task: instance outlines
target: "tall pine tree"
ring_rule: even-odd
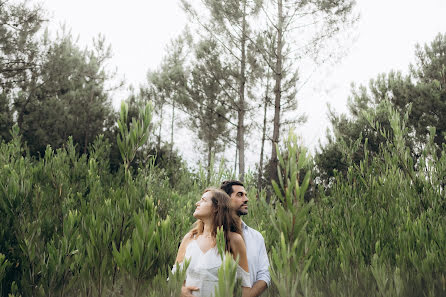
[[[201,3],[208,14],[208,18],[203,18],[191,4],[186,0],[182,0],[184,9],[200,27],[200,32],[206,32],[207,35],[218,42],[218,50],[222,53],[223,61],[225,61],[224,68],[230,70],[230,75],[224,78],[224,82],[228,91],[236,95],[230,98],[230,104],[237,118],[236,133],[236,155],[238,155],[239,177],[243,181],[245,172],[245,140],[247,131],[246,114],[250,109],[248,94],[250,88],[254,85],[250,80],[250,61],[254,60],[249,58],[255,54],[254,48],[249,46],[253,39],[253,30],[255,18],[260,11],[262,1],[234,0],[202,0]]]
[[[352,13],[355,2],[354,0],[345,0],[341,1],[331,0],[298,1],[292,0],[272,0],[264,2],[263,10],[268,27],[267,32],[271,32],[268,36],[275,42],[272,49],[261,51],[273,74],[275,82],[274,87],[274,112],[270,178],[277,180],[277,168],[278,162],[276,149],[280,140],[280,133],[283,122],[282,108],[286,104],[295,103],[296,89],[298,61],[305,57],[318,57],[324,44],[338,33],[355,22],[357,18]]]

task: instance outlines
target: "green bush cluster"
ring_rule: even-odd
[[[124,166],[116,173],[111,173],[108,161],[110,145],[103,137],[98,137],[92,146],[90,155],[79,156],[71,138],[64,147],[55,151],[48,147],[40,160],[33,159],[27,152],[16,127],[12,130],[12,141],[0,144],[0,223],[2,227],[0,233],[0,280],[2,296],[81,296],[146,296],[153,291],[153,280],[166,282],[175,257],[178,244],[192,222],[191,212],[193,199],[188,195],[181,195],[171,188],[167,176],[151,163],[133,173],[129,165],[135,152],[145,139],[150,118],[150,106],[142,111],[139,121],[135,121],[128,127],[121,127],[120,146]],[[178,278],[175,284],[165,285],[166,294],[177,291],[182,280]],[[126,107],[122,106],[122,118],[126,117]],[[178,211],[178,216],[171,213],[172,208]],[[194,191],[193,183],[190,190]]]
[[[370,126],[387,140],[380,147],[379,152],[371,157],[366,148],[364,152],[365,157],[357,166],[350,157],[358,148],[344,146],[344,158],[349,164],[347,176],[338,175],[329,191],[321,188],[309,203],[303,198],[308,184],[308,176],[299,177],[309,160],[305,155],[305,150],[298,147],[292,138],[285,144],[286,158],[280,157],[281,177],[278,184],[272,183],[276,194],[271,206],[262,198],[251,202],[251,217],[246,221],[264,234],[269,253],[273,286],[266,292],[268,296],[444,296],[446,292],[446,231],[446,203],[445,196],[446,172],[446,147],[440,148],[434,143],[435,129],[431,128],[429,140],[420,152],[421,158],[415,163],[405,142],[408,131],[406,126],[407,116],[403,118],[388,103],[384,103],[393,131],[387,131],[381,127],[373,114],[367,114]]]
[[[18,128],[12,128],[12,141],[0,144],[0,288],[2,296],[177,296],[185,276],[184,270],[177,268],[178,273],[171,273],[179,243],[194,221],[192,214],[195,202],[204,188],[232,176],[223,170],[223,165],[209,176],[203,168],[194,174],[184,171],[180,186],[172,185],[166,171],[149,162],[143,167],[135,169],[129,165],[146,138],[151,116],[150,105],[142,110],[138,119],[126,121],[127,112],[124,104],[121,110],[119,145],[124,165],[116,172],[110,170],[109,160],[110,144],[102,137],[98,137],[91,147],[89,155],[79,155],[70,139],[63,148],[54,151],[49,146],[41,159],[33,159],[22,142]],[[370,156],[365,149],[363,160],[358,164],[350,162],[347,175],[338,175],[330,190],[321,189],[311,197],[307,195],[312,173],[305,170],[313,165],[311,159],[292,134],[279,155],[279,180],[272,184],[273,196],[268,202],[264,192],[257,193],[250,175],[245,179],[250,198],[250,214],[244,218],[245,222],[263,234],[270,259],[271,285],[264,296],[442,296],[446,294],[446,232],[446,206],[444,191],[446,180],[446,149],[437,147],[433,140],[435,130],[431,129],[431,137],[420,153],[421,157],[415,164],[404,140],[407,134],[406,121],[388,105],[388,115],[392,131],[386,131],[375,121],[373,113],[367,115],[371,127],[386,138],[378,153]],[[219,272],[222,278],[217,289],[217,295],[237,296],[234,263],[228,260]],[[349,155],[357,148],[344,146],[344,158],[348,163]]]
[[[318,243],[310,273],[318,280],[318,286],[330,296],[441,296],[446,294],[446,248],[446,205],[444,188],[446,180],[446,150],[438,148],[434,142],[435,128],[430,129],[430,138],[420,152],[421,158],[415,163],[405,142],[408,132],[407,124],[408,112],[402,119],[398,112],[393,109],[390,103],[384,102],[392,131],[387,131],[380,126],[373,113],[365,115],[371,127],[387,140],[380,147],[378,154],[370,157],[366,148],[364,152],[364,158],[357,166],[351,161],[346,177],[337,179],[328,195],[322,194],[313,212],[310,229]],[[357,148],[345,147],[346,156]]]

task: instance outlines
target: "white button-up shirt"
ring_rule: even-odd
[[[246,247],[249,270],[251,282],[251,286],[259,280],[264,280],[269,288],[270,285],[269,262],[268,257],[265,246],[264,239],[260,232],[249,227],[242,220],[242,230]]]

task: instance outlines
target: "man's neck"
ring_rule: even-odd
[[[245,225],[246,226],[247,226],[245,222],[244,224],[244,222],[241,216],[240,215],[240,219],[239,226],[242,231]]]
[[[243,227],[243,221],[240,215],[239,216],[240,220],[238,222],[238,226],[240,229],[241,231]]]

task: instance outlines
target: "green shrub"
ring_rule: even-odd
[[[130,126],[122,126],[121,145],[123,152],[123,164],[116,173],[109,170],[110,144],[100,136],[91,146],[89,155],[79,155],[70,138],[64,147],[55,151],[49,146],[40,160],[30,157],[16,126],[11,130],[11,142],[0,143],[0,289],[3,296],[178,296],[185,277],[185,270],[178,269],[176,275],[171,272],[180,241],[195,220],[192,216],[195,203],[204,188],[211,184],[216,185],[233,174],[224,171],[224,164],[210,174],[203,168],[196,173],[185,172],[178,180],[182,185],[173,185],[166,170],[148,162],[134,171],[128,165],[147,131],[150,108],[145,110]],[[404,140],[408,132],[404,119],[387,105],[387,111],[392,134],[380,127],[372,114],[366,114],[370,127],[386,139],[377,153],[370,155],[366,149],[359,165],[350,161],[346,175],[337,175],[329,192],[321,190],[315,195],[307,195],[310,179],[311,159],[292,134],[279,155],[280,175],[272,187],[275,193],[268,202],[264,191],[257,193],[253,180],[248,174],[246,181],[250,202],[250,214],[244,218],[245,222],[263,234],[270,259],[272,283],[264,296],[442,296],[446,294],[446,231],[446,202],[444,195],[446,180],[446,147],[438,148],[433,140],[435,129],[431,128],[429,142],[421,149],[417,163],[412,159]],[[233,274],[234,261],[222,265],[221,294],[239,294]],[[355,148],[343,146],[345,160]],[[318,196],[316,201],[307,199]]]

